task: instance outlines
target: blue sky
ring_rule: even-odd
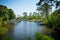
[[[37,8],[36,3],[40,0],[0,0],[0,5],[4,5],[8,7],[9,8],[13,9],[16,15],[22,15],[23,12],[29,12],[27,13],[32,12],[36,11],[36,6]]]

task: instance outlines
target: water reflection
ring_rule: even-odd
[[[32,39],[34,39],[34,33],[37,32],[43,32],[41,31],[45,28],[41,26],[39,26],[34,22],[22,21],[21,22],[17,24],[14,28],[14,34],[13,32],[14,36],[13,34],[14,40],[26,40],[27,38],[27,37],[31,36]]]

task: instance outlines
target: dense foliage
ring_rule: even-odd
[[[40,14],[36,12],[31,13],[30,11],[29,16],[27,12],[23,12],[23,16],[20,16],[19,19],[30,21],[34,21],[38,19],[40,19]]]
[[[12,19],[16,17],[12,9],[8,9],[6,6],[0,5],[0,17],[2,20],[3,21],[11,20]]]
[[[46,18],[45,23],[49,26],[53,28],[58,27],[60,28],[60,8],[59,10],[55,10],[51,15],[50,17]]]
[[[47,25],[48,28],[51,28],[53,30],[53,32],[50,34],[54,36],[53,38],[55,38],[55,40],[57,40],[60,39],[59,37],[60,37],[59,34],[60,34],[60,1],[59,0],[39,0],[39,2],[37,3],[37,6],[38,6],[38,11],[41,11],[41,12],[38,12],[42,14],[43,17],[45,13],[44,11],[46,11],[46,15],[47,17],[44,18],[42,17],[43,18],[43,21],[45,25]],[[50,6],[50,8],[51,9],[50,12],[49,12],[50,14],[48,15],[48,10],[47,10],[48,8],[47,8],[48,6],[46,5],[46,7],[43,4],[46,3]],[[43,5],[43,8],[46,9],[42,12],[41,9],[43,10],[41,7]],[[52,7],[55,7],[56,9],[52,12],[52,9],[54,9]],[[54,32],[54,31],[56,31]],[[44,13],[44,14],[43,14]],[[50,33],[50,32],[49,33]]]
[[[17,16],[13,13],[15,12],[11,9],[8,9],[9,14],[8,12],[9,20],[16,18],[15,17]]]
[[[55,40],[53,39],[52,38],[47,36],[48,35],[44,35],[40,33],[36,33],[35,35],[35,39],[38,40]]]
[[[9,29],[7,28],[7,26],[4,26],[4,25],[7,25],[8,22],[9,22],[9,20],[14,19],[16,17],[12,9],[8,9],[6,6],[0,5],[0,40],[10,40],[10,38],[8,38],[7,34],[8,34],[8,31]],[[9,24],[8,25],[9,25]],[[9,28],[10,28],[10,27]]]

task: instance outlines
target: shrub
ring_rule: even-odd
[[[48,35],[44,35],[40,33],[36,33],[35,35],[35,39],[38,40],[55,40],[53,39],[52,38],[47,36]]]
[[[45,20],[44,23],[50,27],[52,28],[59,27],[60,29],[60,10],[56,10],[50,15],[52,16],[48,16]]]

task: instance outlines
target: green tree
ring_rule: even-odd
[[[52,16],[47,18],[48,20],[45,19],[45,24],[52,28],[57,28],[55,27],[60,28],[60,9],[56,10],[50,15]]]
[[[7,6],[0,5],[0,40],[10,40],[10,37],[9,39],[7,35],[8,31],[8,28],[6,24],[8,23],[8,20],[10,20],[16,17],[15,16],[15,15],[13,11],[12,12],[12,8],[11,10],[6,7]],[[9,28],[10,28],[10,27],[9,26]]]
[[[45,19],[47,17],[51,8],[51,6],[47,3],[43,3],[40,7],[36,8],[40,11],[41,11],[41,15],[44,17],[45,15]]]
[[[33,16],[32,14],[33,19],[37,19],[38,17],[38,13],[37,12],[33,12]]]
[[[31,11],[29,14],[30,18],[32,15]]]
[[[27,17],[27,12],[23,12],[23,18],[26,19]]]
[[[30,11],[29,15],[29,19],[32,19],[32,13]]]
[[[0,5],[0,16],[2,19],[2,21],[5,21],[10,20],[16,17],[12,9],[8,9],[6,6]]]
[[[9,20],[13,19],[17,16],[13,13],[15,12],[11,9],[8,9],[8,12]]]
[[[56,10],[52,13],[51,17],[52,27],[59,27],[60,29],[60,9],[57,10]]]
[[[56,7],[57,9],[60,5],[60,1],[58,0],[39,0],[39,1],[36,5],[40,6],[42,4],[45,2],[49,4],[50,4],[51,8],[51,14],[52,12],[52,6],[57,6]],[[54,4],[55,4],[56,5],[54,5]]]
[[[3,21],[9,18],[7,14],[8,14],[8,10],[6,6],[0,5],[0,17],[2,18],[2,22]]]

